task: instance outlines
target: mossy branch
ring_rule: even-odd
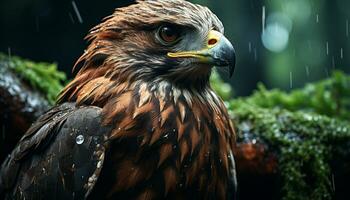
[[[234,121],[237,124],[239,136],[248,133],[253,134],[262,139],[279,154],[279,172],[283,179],[283,195],[284,199],[331,199],[332,192],[330,163],[333,159],[338,157],[333,154],[339,151],[338,143],[350,140],[350,126],[347,122],[315,114],[309,114],[301,111],[293,112],[279,108],[269,109],[271,108],[264,108],[254,105],[240,103],[237,107],[233,101],[229,108],[233,111],[231,114]]]
[[[278,154],[279,162],[278,170],[283,180],[282,191],[282,195],[283,199],[314,199],[319,200],[332,198],[333,190],[331,178],[332,174],[330,163],[336,159],[342,159],[336,156],[337,152],[344,151],[340,144],[350,140],[350,127],[349,123],[350,117],[350,77],[340,72],[335,72],[331,78],[317,83],[308,84],[305,88],[296,90],[288,93],[277,90],[268,91],[261,83],[258,90],[252,96],[229,101],[228,107],[233,120],[236,123],[239,140],[245,134],[252,134],[266,142]]]
[[[57,70],[57,65],[48,63],[40,62],[34,62],[15,56],[8,56],[4,54],[0,54],[0,62],[4,62],[8,64],[6,65],[17,74],[32,87],[38,90],[45,95],[48,101],[52,104],[55,102],[57,95],[63,87],[62,83],[66,80],[66,76],[64,73]]]

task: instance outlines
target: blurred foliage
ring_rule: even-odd
[[[29,83],[31,87],[38,90],[43,93],[51,104],[54,104],[58,93],[60,92],[63,87],[62,83],[66,80],[66,76],[64,73],[57,70],[57,65],[53,64],[40,62],[36,63],[16,56],[9,56],[4,54],[0,54],[0,62],[4,62],[8,63],[8,67],[16,73],[25,81]]]
[[[212,89],[213,89],[220,95],[222,99],[226,101],[231,99],[233,95],[233,90],[231,86],[227,83],[224,82],[220,77],[219,73],[215,70],[214,70],[210,78],[211,85]]]
[[[350,120],[350,76],[346,75],[340,71],[336,71],[331,78],[316,83],[308,84],[302,89],[297,89],[287,93],[277,89],[268,91],[263,84],[259,84],[258,89],[253,95],[248,98],[240,98],[234,101],[239,104],[244,103],[258,106],[264,108],[272,108],[277,107],[289,110],[290,111],[298,111],[311,112],[336,118],[346,120]]]
[[[310,199],[319,200],[332,198],[332,187],[330,162],[335,158],[342,159],[338,157],[340,151],[349,151],[340,144],[350,140],[350,77],[341,72],[335,72],[331,78],[316,83],[308,84],[302,89],[298,89],[288,93],[278,90],[268,90],[261,84],[256,92],[249,97],[241,98],[227,102],[228,108],[233,120],[238,125],[238,138],[242,137],[245,133],[252,134],[266,142],[277,151],[279,160],[279,172],[283,178],[282,193],[283,199]]]

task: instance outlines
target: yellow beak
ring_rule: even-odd
[[[197,59],[199,63],[209,64],[215,66],[213,65],[220,67],[225,66],[229,67],[230,75],[231,77],[234,71],[235,65],[235,51],[232,45],[228,39],[224,35],[217,31],[211,30],[208,35],[205,48],[201,50],[196,51],[174,52],[170,52],[166,55],[171,58],[193,58]]]

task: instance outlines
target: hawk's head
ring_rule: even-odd
[[[212,66],[229,67],[230,75],[233,73],[235,61],[235,54],[233,46],[223,35],[223,26],[219,19],[208,8],[182,0],[139,0],[135,4],[122,8],[118,8],[112,16],[106,18],[104,22],[94,28],[87,37],[92,42],[83,56],[79,59],[78,64],[82,65],[81,72],[90,68],[104,68],[105,76],[110,76],[122,82],[128,81],[143,80],[154,83],[165,80],[175,85],[186,87],[200,87],[207,84]]]

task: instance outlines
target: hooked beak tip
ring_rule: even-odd
[[[209,53],[213,59],[213,64],[218,67],[228,67],[229,69],[229,76],[232,77],[235,69],[236,59],[235,49],[231,43],[226,37],[222,36],[219,43],[209,51],[211,53]]]

